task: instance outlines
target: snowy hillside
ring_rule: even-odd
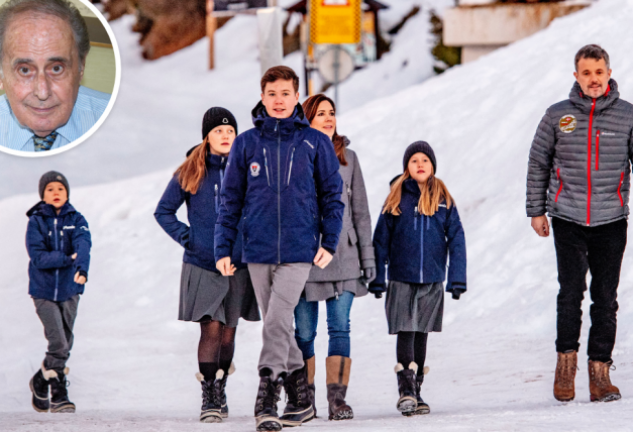
[[[561,404],[553,399],[556,275],[553,239],[540,239],[532,232],[524,210],[525,176],[530,142],[546,107],[567,97],[573,82],[573,55],[584,43],[601,43],[611,54],[613,73],[624,99],[633,100],[633,27],[633,0],[603,0],[586,10],[554,22],[548,29],[479,60],[342,115],[338,130],[349,137],[365,172],[374,222],[387,192],[388,181],[402,170],[402,151],[412,140],[425,139],[435,147],[439,173],[456,199],[466,231],[469,260],[469,291],[457,302],[446,297],[444,332],[430,335],[427,362],[431,369],[422,389],[432,414],[406,419],[396,411],[395,338],[387,335],[383,300],[359,298],[352,309],[352,372],[348,401],[357,415],[353,421],[335,423],[326,421],[324,357],[327,353],[327,331],[322,318],[317,339],[317,406],[321,417],[301,428],[356,432],[371,430],[519,431],[628,431],[633,420],[633,250],[625,254],[619,296],[620,308],[613,380],[621,389],[623,400],[607,404],[590,404],[584,355],[589,317],[585,312],[575,403]],[[79,408],[76,415],[46,415],[34,413],[29,404],[28,379],[39,366],[46,344],[27,290],[24,212],[38,200],[33,190],[40,172],[30,170],[24,177],[29,193],[0,200],[0,224],[3,228],[0,257],[0,431],[254,431],[252,413],[257,384],[256,361],[261,344],[260,325],[242,322],[238,328],[235,360],[237,368],[227,387],[231,417],[221,425],[199,425],[199,385],[195,379],[198,330],[195,324],[176,321],[181,248],[161,231],[151,214],[171,174],[171,168],[137,177],[109,182],[113,174],[83,174],[82,162],[109,164],[118,159],[114,152],[102,157],[87,150],[95,141],[63,155],[78,167],[72,172],[87,182],[104,184],[71,189],[71,200],[90,222],[94,243],[90,281],[80,303],[75,346],[70,362],[70,396]],[[123,78],[139,92],[120,95],[130,109],[112,114],[99,142],[125,150],[118,158],[123,166],[143,154],[147,162],[142,171],[161,165],[168,151],[174,159],[164,168],[174,167],[190,144],[198,140],[198,112],[206,106],[199,93],[178,80],[176,71],[203,52],[198,45],[180,55],[161,60],[165,77],[129,75]],[[244,90],[230,95],[208,87],[220,104],[252,97],[258,83],[250,77],[258,67],[249,51],[222,54],[244,62],[241,69],[217,70],[227,80],[245,80]],[[132,108],[155,119],[154,128],[138,124]],[[153,101],[139,93],[149,89],[156,91]],[[139,72],[154,67],[136,59]],[[160,101],[178,100],[178,107],[162,106]],[[158,128],[169,120],[179,129]],[[117,141],[117,128],[125,132],[125,141]],[[231,25],[248,27],[250,22],[237,20]],[[133,39],[118,42],[131,50]],[[203,70],[190,72],[205,80]],[[2,164],[2,178],[11,180]]]

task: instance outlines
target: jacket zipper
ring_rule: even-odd
[[[424,263],[424,231],[423,227],[424,219],[423,221],[424,215],[420,214],[421,221],[420,238],[420,283],[424,283],[424,271],[423,267]]]
[[[270,181],[268,166],[266,151],[265,147],[263,150],[265,161],[265,168],[267,179],[268,184],[269,188],[271,186]]]
[[[589,119],[588,146],[587,174],[588,193],[587,198],[587,212],[586,225],[589,226],[591,221],[591,165],[592,143],[592,127],[593,117],[595,109],[596,99],[592,99],[592,106]]]
[[[418,211],[418,207],[416,206],[414,210],[414,231],[417,231],[417,227]]]
[[[600,134],[600,130],[598,130],[596,136],[596,157],[595,168],[597,172],[599,169],[599,146]]]
[[[277,191],[278,199],[278,264],[281,264],[281,197],[280,193],[281,187],[280,183],[281,179],[280,156],[281,140],[281,132],[279,129],[278,134],[278,146],[277,150],[278,174],[278,187]],[[277,130],[279,125],[279,121],[278,119],[274,130]]]
[[[288,179],[288,183],[287,181],[288,187],[290,184],[291,175],[293,163],[294,153],[296,149],[296,147],[294,147],[292,152],[290,161]]]
[[[215,209],[216,215],[218,212],[218,186],[219,185],[215,184],[214,201],[215,199]]]
[[[618,195],[620,200],[621,206],[622,208],[623,206],[623,199],[621,193],[621,188],[623,183],[624,177],[624,172],[622,172],[618,189]]]
[[[57,301],[58,293],[58,291],[59,269],[56,269],[55,274],[55,281],[54,300],[52,301]],[[55,242],[55,248],[58,252],[59,250],[58,236],[57,227],[58,221],[56,217],[54,220]]]
[[[559,188],[556,195],[555,200],[555,202],[557,202],[559,198],[559,196],[563,188],[563,184],[562,180],[560,176],[560,168],[558,168],[557,171],[557,177],[559,181]]]

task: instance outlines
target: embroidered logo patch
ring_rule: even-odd
[[[575,116],[571,115],[564,115],[559,121],[559,127],[562,133],[570,133],[574,131],[576,129],[577,123]]]
[[[223,121],[224,124],[228,124],[229,122],[230,121],[226,118],[224,118]]]
[[[259,176],[261,171],[261,167],[259,163],[255,162],[250,165],[250,171],[252,176],[255,177]]]

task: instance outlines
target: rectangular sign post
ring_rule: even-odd
[[[314,44],[356,44],[360,42],[361,38],[361,4],[362,0],[310,0],[310,30],[311,42]]]

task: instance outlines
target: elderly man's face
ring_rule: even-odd
[[[20,124],[33,130],[36,135],[44,137],[68,122],[74,106],[83,74],[83,66],[80,62],[77,48],[70,25],[58,17],[49,15],[24,13],[13,18],[6,30],[2,64],[4,78],[0,77],[1,86],[5,91],[12,110]]]

